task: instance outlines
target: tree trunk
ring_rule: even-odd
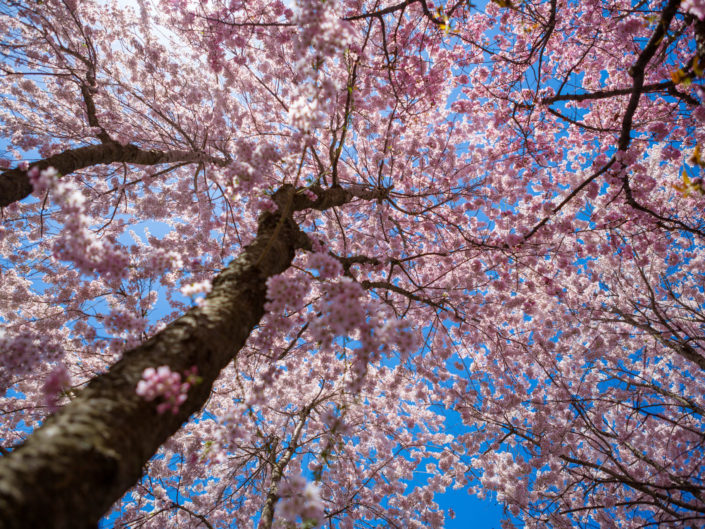
[[[105,373],[93,379],[79,395],[56,414],[52,416],[18,448],[0,460],[0,528],[74,528],[94,527],[110,506],[141,478],[143,466],[190,415],[199,411],[208,398],[213,383],[220,372],[237,354],[264,313],[267,278],[282,272],[290,265],[297,247],[306,247],[309,241],[290,217],[295,194],[293,186],[284,186],[274,197],[283,215],[267,213],[261,215],[256,239],[214,279],[212,291],[201,306],[192,309],[140,346],[124,353],[124,357]],[[144,368],[168,365],[172,371],[182,372],[195,365],[203,381],[189,390],[188,397],[175,416],[169,412],[158,415],[155,402],[147,402],[134,392]]]

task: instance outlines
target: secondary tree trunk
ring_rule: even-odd
[[[213,383],[220,372],[237,354],[264,312],[267,278],[284,271],[291,263],[297,247],[306,247],[308,240],[291,218],[295,189],[285,185],[274,197],[284,215],[266,213],[261,216],[256,240],[216,277],[206,303],[189,311],[139,347],[128,351],[109,371],[91,381],[79,395],[55,415],[51,417],[18,448],[0,460],[0,528],[80,528],[94,527],[110,506],[141,478],[143,466],[191,414],[199,411],[208,398]],[[188,398],[176,415],[169,413],[157,414],[155,402],[146,402],[134,392],[144,368],[168,365],[174,371],[184,371],[195,364],[203,382],[189,389]]]

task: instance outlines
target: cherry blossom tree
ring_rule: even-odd
[[[273,2],[139,0],[128,6],[107,0],[47,0],[33,5],[6,0],[0,8],[2,35],[0,134],[5,145],[0,178],[2,456],[0,460],[0,527],[94,527],[105,514],[115,526],[243,527],[442,527],[453,514],[437,505],[438,495],[452,487],[495,498],[507,508],[507,521],[533,527],[696,527],[705,521],[703,450],[705,435],[703,221],[705,7],[700,0],[493,1],[488,3],[364,0]]]

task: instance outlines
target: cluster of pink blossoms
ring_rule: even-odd
[[[43,193],[50,190],[65,219],[64,226],[54,245],[53,251],[55,258],[73,262],[81,273],[92,273],[119,278],[125,277],[129,261],[128,257],[115,249],[112,244],[100,239],[92,229],[90,220],[86,213],[85,198],[73,182],[60,180],[57,171],[52,167],[41,171],[34,167],[29,170],[28,175],[33,185],[35,193]]]
[[[290,123],[302,131],[309,132],[324,123],[338,92],[343,88],[338,77],[323,74],[322,66],[326,59],[332,60],[353,43],[352,27],[335,11],[341,7],[334,1],[324,2],[308,0],[297,4],[299,8],[294,20],[299,25],[297,38],[292,43],[295,57],[300,57],[293,67],[303,81],[295,89],[289,105],[289,115]]]
[[[175,271],[183,269],[184,265],[181,256],[178,252],[172,251],[162,248],[158,248],[156,249],[150,249],[143,263],[144,268],[154,271],[156,273],[162,273],[170,270]]]
[[[316,252],[309,255],[308,260],[308,267],[318,270],[320,279],[331,279],[340,276],[343,272],[343,268],[339,261],[328,254]]]
[[[296,475],[286,480],[279,491],[280,497],[275,512],[277,527],[287,527],[292,524],[300,517],[304,523],[313,524],[313,527],[319,527],[323,521],[324,506],[320,496],[320,487],[308,481],[301,475]]]
[[[35,195],[45,192],[56,179],[57,179],[58,173],[52,166],[44,170],[40,171],[38,167],[35,166],[28,170],[27,175],[33,187]],[[19,164],[19,169],[27,171],[28,162],[24,161]]]
[[[316,321],[311,327],[311,332],[315,340],[325,344],[337,336],[348,336],[356,330],[365,327],[367,314],[364,303],[360,299],[364,294],[364,290],[358,283],[347,277],[342,277],[336,282],[327,284],[325,293],[317,307],[323,316]]]
[[[682,10],[691,14],[695,16],[701,20],[705,20],[705,0],[684,0],[680,6]]]
[[[50,361],[56,361],[65,357],[65,351],[57,336],[49,333],[34,332],[28,329],[23,329],[12,335],[7,335],[5,331],[0,328],[0,350],[2,354],[2,364],[0,370],[0,391],[6,390],[12,383],[14,376],[20,376],[31,372],[40,357]]]
[[[390,318],[383,326],[379,334],[383,336],[388,346],[394,345],[402,355],[407,355],[411,354],[422,346],[419,334],[408,321],[394,318]]]
[[[300,26],[297,40],[293,43],[295,47],[295,57],[300,57],[299,61],[301,65],[310,68],[310,63],[305,63],[311,50],[315,50],[316,54],[323,57],[335,57],[338,51],[353,43],[353,27],[335,12],[343,7],[337,2],[321,2],[314,0],[308,0],[298,3],[298,11],[295,16],[295,22]]]
[[[207,279],[202,281],[193,283],[186,285],[181,288],[181,293],[185,296],[193,298],[200,294],[207,294],[212,290],[212,285],[211,280]],[[197,305],[202,302],[203,298],[200,298],[196,300]]]
[[[265,304],[265,308],[268,312],[277,314],[284,313],[287,309],[292,310],[297,310],[303,305],[303,301],[310,288],[310,283],[301,277],[290,277],[284,274],[273,276],[267,280],[267,298],[269,301]]]
[[[58,410],[58,402],[63,392],[70,387],[71,379],[66,367],[62,364],[60,364],[52,371],[46,379],[42,388],[44,396],[45,403],[52,414]]]
[[[187,398],[187,394],[190,386],[198,382],[196,365],[184,372],[185,382],[181,382],[181,374],[177,372],[173,372],[168,366],[164,365],[157,368],[149,368],[145,369],[142,375],[142,379],[138,382],[135,393],[150,402],[160,396],[163,400],[157,407],[157,412],[161,414],[168,410],[175,414],[177,413],[180,406]]]

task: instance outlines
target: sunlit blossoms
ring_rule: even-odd
[[[701,0],[497,0],[477,3],[457,0],[84,0],[0,1],[0,138],[0,525],[11,527],[192,527],[276,529],[293,527],[438,529],[481,525],[543,529],[686,529],[705,526],[705,275],[705,6]],[[495,520],[483,523],[452,491],[495,508]]]
[[[62,236],[57,239],[54,245],[53,252],[55,257],[62,260],[71,261],[80,272],[88,274],[95,273],[121,278],[127,274],[128,257],[110,241],[99,238],[92,230],[85,212],[85,197],[71,181],[57,180],[50,188],[53,198],[60,207],[63,218]],[[48,181],[47,176],[48,172],[44,171],[41,178]]]
[[[695,16],[701,20],[705,20],[705,1],[701,0],[683,0],[681,7],[684,11],[689,13]]]
[[[191,283],[181,288],[181,292],[184,296],[193,297],[197,296],[199,294],[206,294],[211,291],[212,285],[210,280],[206,280]]]
[[[308,482],[301,474],[287,478],[279,491],[280,497],[275,514],[277,518],[276,527],[284,527],[299,520],[308,527],[319,527],[323,521],[323,514],[324,506],[320,496],[320,487],[314,483]]]

